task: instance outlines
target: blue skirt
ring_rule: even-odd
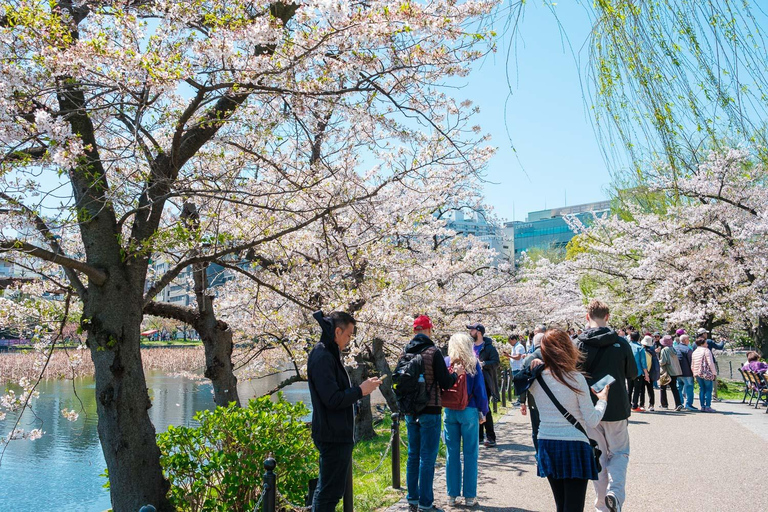
[[[537,474],[541,477],[551,477],[557,479],[581,479],[596,480],[598,476],[597,466],[593,455],[591,446],[587,442],[575,441],[539,439],[538,443],[537,464]]]

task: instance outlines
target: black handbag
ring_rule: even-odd
[[[599,448],[597,441],[591,439],[583,427],[562,405],[556,398],[549,387],[544,381],[540,373],[536,378],[536,380],[552,402],[559,411],[572,425],[586,436],[589,441],[599,474],[602,470],[600,459],[602,452]]]

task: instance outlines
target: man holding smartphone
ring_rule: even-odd
[[[632,350],[628,342],[607,325],[610,314],[608,306],[598,300],[592,300],[588,305],[586,319],[589,327],[577,339],[577,347],[585,356],[581,369],[587,376],[587,383],[591,386],[609,374],[616,382],[610,386],[606,409],[601,422],[593,429],[589,429],[589,436],[597,441],[602,454],[601,461],[602,470],[597,480],[593,482],[597,497],[595,507],[599,511],[620,512],[625,498],[625,485],[630,449],[628,429],[628,419],[631,413],[626,382],[637,377],[638,372]],[[593,403],[597,398],[592,395]]]

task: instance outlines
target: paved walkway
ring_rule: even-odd
[[[624,512],[706,512],[763,512],[768,511],[768,418],[764,407],[756,410],[738,402],[712,404],[719,412],[714,414],[659,411],[652,413],[634,413],[630,419],[631,454],[627,479],[627,500],[624,506]],[[535,456],[531,438],[529,418],[516,409],[498,420],[497,433],[499,445],[495,448],[481,448],[479,478],[479,506],[473,510],[489,512],[500,511],[554,511],[555,506],[547,481],[536,476]],[[464,507],[448,507],[445,492],[444,468],[440,468],[435,479],[436,506],[449,510],[471,510]],[[595,500],[593,489],[589,484],[585,511],[593,510],[590,506]],[[409,510],[404,501],[387,510],[391,512]]]

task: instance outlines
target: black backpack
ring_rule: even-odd
[[[401,413],[411,415],[418,415],[428,404],[430,395],[426,385],[424,374],[424,361],[421,353],[403,353],[396,366],[392,376],[392,387],[397,399],[397,403]]]

